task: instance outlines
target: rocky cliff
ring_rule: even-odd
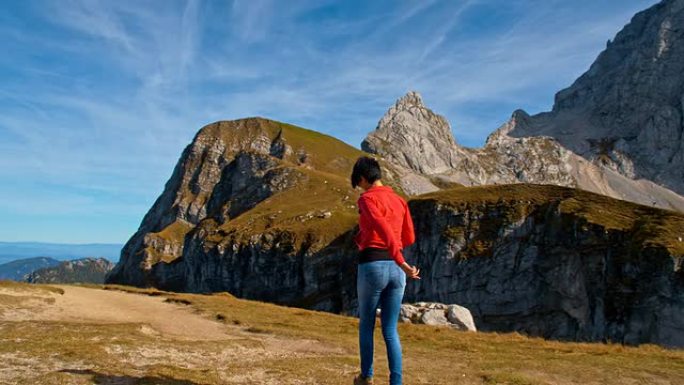
[[[552,111],[531,116],[521,110],[514,112],[509,122],[490,135],[484,148],[472,149],[459,146],[453,137],[448,121],[427,108],[418,94],[411,92],[399,99],[362,143],[364,150],[378,155],[432,181],[448,181],[466,185],[481,185],[515,183],[544,183],[578,188],[647,205],[684,211],[684,72],[684,0],[666,0],[634,16],[631,22],[607,46],[587,72],[570,87],[559,92]],[[415,193],[434,191],[434,186],[422,184],[409,191]]]
[[[407,285],[406,301],[432,301],[460,304],[470,309],[480,330],[499,331],[517,331],[547,338],[593,341],[609,341],[633,344],[649,342],[670,346],[684,346],[684,239],[684,215],[633,204],[578,190],[552,186],[528,185],[511,185],[452,189],[423,195],[409,202],[418,233],[416,244],[408,249],[407,259],[422,268],[422,279]]]
[[[470,309],[480,330],[515,331],[548,338],[595,341],[607,340],[635,344],[647,342],[683,347],[684,291],[684,214],[647,207],[575,189],[544,185],[517,184],[480,187],[454,187],[409,198],[418,242],[404,251],[408,260],[422,268],[422,280],[408,283],[405,300],[457,303]],[[295,164],[240,150],[224,165],[199,211],[204,216],[194,225],[183,224],[177,220],[153,232],[146,232],[156,217],[148,213],[139,233],[133,236],[122,252],[121,260],[106,282],[158,287],[167,290],[197,292],[227,291],[238,296],[295,306],[353,314],[356,308],[355,283],[355,247],[351,239],[356,230],[356,195],[341,176],[314,170],[316,153],[309,153],[310,165]],[[268,120],[228,122],[201,132],[182,158],[174,175],[198,175],[208,157],[202,155],[196,169],[183,170],[184,164],[190,164],[196,143],[214,143],[206,136],[238,135],[238,131],[253,124],[262,128],[287,127]],[[176,195],[174,206],[190,200],[188,191],[203,191],[192,187],[169,191],[193,177],[168,182],[164,195]],[[292,144],[302,132],[294,129],[273,136]],[[268,182],[282,180],[275,175],[295,175],[297,183],[286,185]],[[250,194],[241,193],[237,187],[256,190]],[[240,197],[234,205],[230,197]]]
[[[409,198],[409,203],[416,226],[417,243],[406,250],[407,259],[423,268],[423,280],[408,285],[406,301],[433,301],[462,304],[471,310],[480,330],[519,331],[548,338],[621,341],[627,343],[653,342],[675,346],[684,345],[681,321],[684,309],[682,268],[684,216],[673,212],[642,206],[571,188],[520,184],[484,187],[454,187]],[[241,297],[348,314],[355,312],[355,246],[351,240],[356,230],[358,193],[349,187],[348,175],[355,158],[362,153],[326,135],[265,119],[248,119],[231,122],[220,122],[203,128],[183,153],[164,192],[145,217],[139,229],[122,250],[121,260],[107,278],[107,282],[192,292],[227,291]],[[396,168],[384,168],[391,183]]]
[[[668,188],[680,194],[684,193],[684,0],[666,0],[634,16],[629,24],[611,41],[586,73],[576,80],[573,85],[557,94],[553,110],[531,117],[508,133],[512,137],[522,138],[542,135],[552,137],[562,145],[595,164],[614,171],[632,179],[646,179]]]

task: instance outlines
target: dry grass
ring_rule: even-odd
[[[47,293],[64,294],[64,291],[60,288],[47,285],[31,285],[21,282],[14,281],[10,280],[0,280],[0,290],[5,289],[16,291],[24,291],[30,293],[35,293],[39,294],[43,293]]]
[[[187,305],[204,316],[224,323],[226,329],[240,338],[228,341],[175,341],[151,335],[136,325],[78,325],[55,322],[0,322],[0,355],[19,372],[25,370],[23,383],[67,384],[113,383],[115,379],[128,384],[236,384],[240,383],[307,384],[348,384],[357,367],[357,319],[349,317],[238,299],[226,293],[207,295],[169,293],[157,290],[107,285],[104,289],[167,297],[169,301]],[[406,384],[684,384],[684,352],[668,350],[653,346],[629,347],[607,344],[565,343],[525,337],[517,334],[469,333],[426,326],[401,324]],[[378,382],[383,384],[387,373],[384,348],[377,329],[376,372]]]
[[[358,215],[355,206],[358,193],[347,186],[347,181],[336,175],[323,173],[307,169],[308,178],[307,182],[275,195],[265,200],[251,210],[248,215],[242,215],[222,225],[221,229],[225,234],[234,236],[236,241],[243,240],[255,234],[289,232],[293,238],[292,242],[294,248],[298,248],[303,241],[312,241],[322,246],[353,228],[356,223]],[[329,211],[329,218],[323,215]]]

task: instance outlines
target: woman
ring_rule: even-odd
[[[413,224],[406,201],[394,192],[391,187],[383,185],[381,181],[381,170],[377,161],[369,157],[360,157],[355,164],[351,177],[352,188],[359,186],[365,190],[357,201],[360,215],[359,222],[359,230],[354,239],[360,251],[357,275],[357,286],[359,319],[359,340],[361,367],[361,372],[354,380],[355,385],[372,384],[373,366],[373,337],[377,307],[381,307],[381,321],[382,331],[387,350],[390,373],[390,385],[400,385],[402,381],[402,366],[401,347],[397,328],[397,324],[407,276],[413,279],[419,279],[419,269],[405,263],[401,249],[415,242]]]

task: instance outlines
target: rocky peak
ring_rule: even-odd
[[[419,93],[411,91],[397,101],[380,120],[375,130],[368,135],[361,144],[361,148],[365,151],[377,154],[394,163],[412,170],[425,174],[436,174],[453,168],[457,162],[460,149],[453,136],[450,125],[445,118],[433,112],[425,106]]]
[[[409,91],[407,94],[399,98],[396,102],[394,108],[397,110],[407,110],[411,108],[426,109],[425,105],[423,103],[422,96],[418,92],[414,91]]]
[[[486,142],[487,147],[500,145],[504,142],[510,139],[508,136],[509,133],[521,125],[525,126],[529,124],[530,115],[522,109],[517,109],[519,110],[514,111],[509,121],[496,130],[487,137]]]
[[[553,137],[564,146],[597,165],[619,173],[629,178],[649,180],[684,195],[684,0],[665,0],[635,15],[607,46],[588,70],[568,88],[557,93],[553,111],[533,116],[529,125],[517,127],[510,132],[511,136],[519,137],[544,135]]]

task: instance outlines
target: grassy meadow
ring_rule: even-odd
[[[28,285],[4,281],[0,286],[0,383],[35,384],[349,384],[357,369],[357,319],[349,317],[238,299],[227,293],[216,293],[211,295],[175,293],[113,285],[86,285],[93,290],[125,292],[132,296],[151,296],[204,318],[219,322],[228,338],[220,340],[170,338],[136,322],[114,323],[77,322],[35,320],[13,321],[7,312],[51,306],[54,301],[32,301],[49,295],[57,300],[67,286]],[[655,346],[628,347],[612,344],[558,342],[526,337],[518,334],[472,333],[421,325],[400,324],[406,384],[504,384],[527,385],[552,384],[684,384],[684,351],[670,350]],[[376,383],[387,383],[385,352],[379,328],[376,332]]]

